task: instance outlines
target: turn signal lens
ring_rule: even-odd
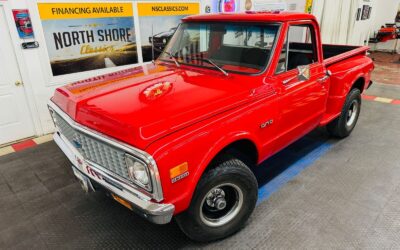
[[[186,162],[183,163],[177,166],[170,169],[170,178],[172,179],[178,176],[183,174],[188,171],[188,163]]]

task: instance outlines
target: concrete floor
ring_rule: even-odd
[[[269,190],[268,196],[263,195],[253,215],[244,230],[227,239],[208,244],[200,244],[189,241],[174,223],[162,226],[150,224],[114,201],[100,194],[85,195],[75,180],[70,169],[70,164],[53,142],[46,143],[34,148],[0,157],[0,249],[17,248],[49,249],[60,248],[204,248],[265,249],[271,248],[288,249],[313,248],[324,249],[363,248],[380,249],[385,248],[400,249],[400,152],[399,148],[400,134],[400,106],[364,100],[359,123],[350,137],[340,141],[330,139],[322,129],[318,129],[266,162],[257,170],[261,173],[258,180]],[[385,91],[391,91],[395,98],[400,99],[400,87],[391,86],[384,90],[376,84],[369,92],[384,97]],[[303,171],[286,182],[276,181],[299,165],[303,166]],[[324,145],[329,145],[325,151],[317,151]]]

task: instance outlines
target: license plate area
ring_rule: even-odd
[[[83,174],[77,169],[73,166],[72,169],[74,174],[79,181],[83,190],[88,193],[90,192],[94,192],[96,190],[93,187],[93,186],[90,179]]]

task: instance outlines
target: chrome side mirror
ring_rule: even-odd
[[[297,71],[298,71],[296,76],[290,78],[283,81],[283,85],[284,83],[285,85],[292,81],[292,80],[297,79],[300,81],[305,81],[310,79],[310,66],[308,65],[301,65],[297,67]]]
[[[308,65],[302,65],[297,67],[298,73],[298,80],[302,81],[309,80],[310,78],[310,66]]]

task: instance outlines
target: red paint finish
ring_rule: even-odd
[[[400,105],[400,100],[393,100],[391,103],[391,104]]]
[[[366,100],[375,100],[376,96],[364,95],[366,94],[362,95],[362,98]]]
[[[27,140],[11,145],[12,148],[17,152],[17,151],[21,151],[28,148],[36,146],[36,144],[33,140],[29,139],[30,140]]]
[[[224,13],[208,14],[189,16],[182,19],[183,22],[209,21],[224,22],[282,22],[304,20],[311,20],[316,22],[316,18],[312,15],[303,13],[283,12],[270,12],[266,11],[254,12],[250,11],[245,13]]]
[[[276,13],[263,12],[243,14],[215,14],[186,17],[182,22],[200,22],[204,21],[223,22],[269,22],[280,23],[281,28],[269,66],[263,73],[254,75],[231,73],[226,76],[216,69],[182,65],[178,68],[173,62],[156,61],[155,65],[149,64],[109,75],[101,76],[68,85],[57,89],[52,100],[79,123],[100,132],[148,152],[155,160],[159,169],[165,202],[175,204],[175,213],[180,213],[188,207],[195,188],[206,167],[219,152],[232,143],[240,141],[253,146],[257,152],[257,164],[317,127],[324,125],[339,115],[347,94],[355,83],[360,84],[363,91],[368,85],[373,65],[372,60],[364,55],[368,47],[361,47],[325,60],[323,58],[319,27],[314,16],[308,14]],[[279,59],[279,53],[284,45],[285,36],[291,24],[310,24],[315,33],[317,59],[311,66],[310,80],[300,81],[295,77],[297,73],[294,69],[276,76],[275,72]],[[175,183],[171,183],[169,173],[170,169],[185,162],[188,163],[189,176]],[[331,78],[324,78],[327,70],[332,72]],[[295,80],[283,83],[290,78]]]

